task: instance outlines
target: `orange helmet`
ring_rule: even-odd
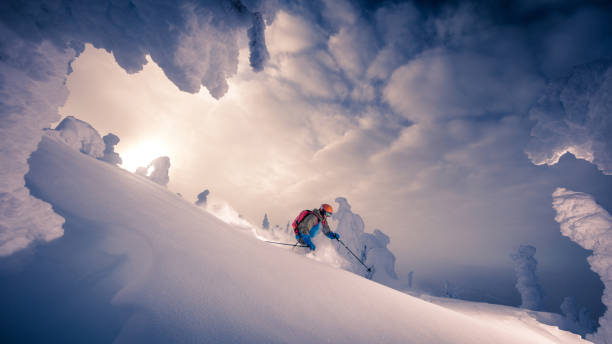
[[[333,213],[333,207],[328,204],[322,204],[319,210],[320,210],[323,215],[332,215]]]

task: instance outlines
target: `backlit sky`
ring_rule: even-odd
[[[228,80],[229,91],[217,101],[205,87],[195,94],[182,92],[151,59],[140,72],[129,74],[116,63],[112,54],[89,45],[72,65],[73,71],[68,78],[69,99],[59,113],[88,121],[103,135],[111,131],[122,139],[116,148],[130,170],[164,154],[171,158],[169,189],[194,202],[198,193],[210,188],[211,197],[227,201],[254,224],[259,224],[267,212],[271,223],[283,226],[301,210],[332,202],[338,196],[346,197],[365,222],[367,231],[380,228],[390,236],[399,274],[458,268],[462,266],[506,269],[512,264],[508,256],[519,244],[535,245],[545,286],[569,285],[553,296],[560,298],[573,291],[572,280],[590,280],[589,301],[601,297],[584,259],[589,254],[560,234],[551,205],[553,191],[560,186],[589,193],[608,210],[612,209],[612,177],[604,176],[605,162],[598,166],[566,154],[556,166],[535,165],[526,152],[540,149],[531,136],[535,121],[529,117],[548,85],[572,74],[572,69],[612,55],[612,14],[608,8],[593,4],[517,2],[508,8],[495,8],[476,3],[458,2],[429,6],[397,1],[364,4],[332,0],[314,8],[286,7],[268,20],[264,38],[271,58],[259,74],[250,69],[248,43],[245,31],[239,37],[240,54],[237,74]],[[603,121],[603,134],[611,127]]]

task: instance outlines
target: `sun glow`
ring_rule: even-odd
[[[142,141],[122,151],[119,152],[123,162],[120,166],[125,169],[134,172],[139,167],[148,165],[154,159],[161,156],[170,156],[166,145],[158,141],[148,140],[150,141]]]

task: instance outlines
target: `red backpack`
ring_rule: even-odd
[[[295,235],[299,234],[298,233],[298,229],[297,228],[301,221],[308,215],[314,213],[310,210],[304,210],[299,213],[299,214],[295,219],[292,224],[292,226],[294,230]]]

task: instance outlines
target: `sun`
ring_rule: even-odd
[[[123,151],[119,152],[122,159],[122,163],[120,166],[125,169],[134,172],[139,167],[148,165],[154,159],[161,156],[169,156],[167,146],[162,143],[162,142],[154,140],[149,140],[145,141],[141,141],[132,146],[130,146]]]

